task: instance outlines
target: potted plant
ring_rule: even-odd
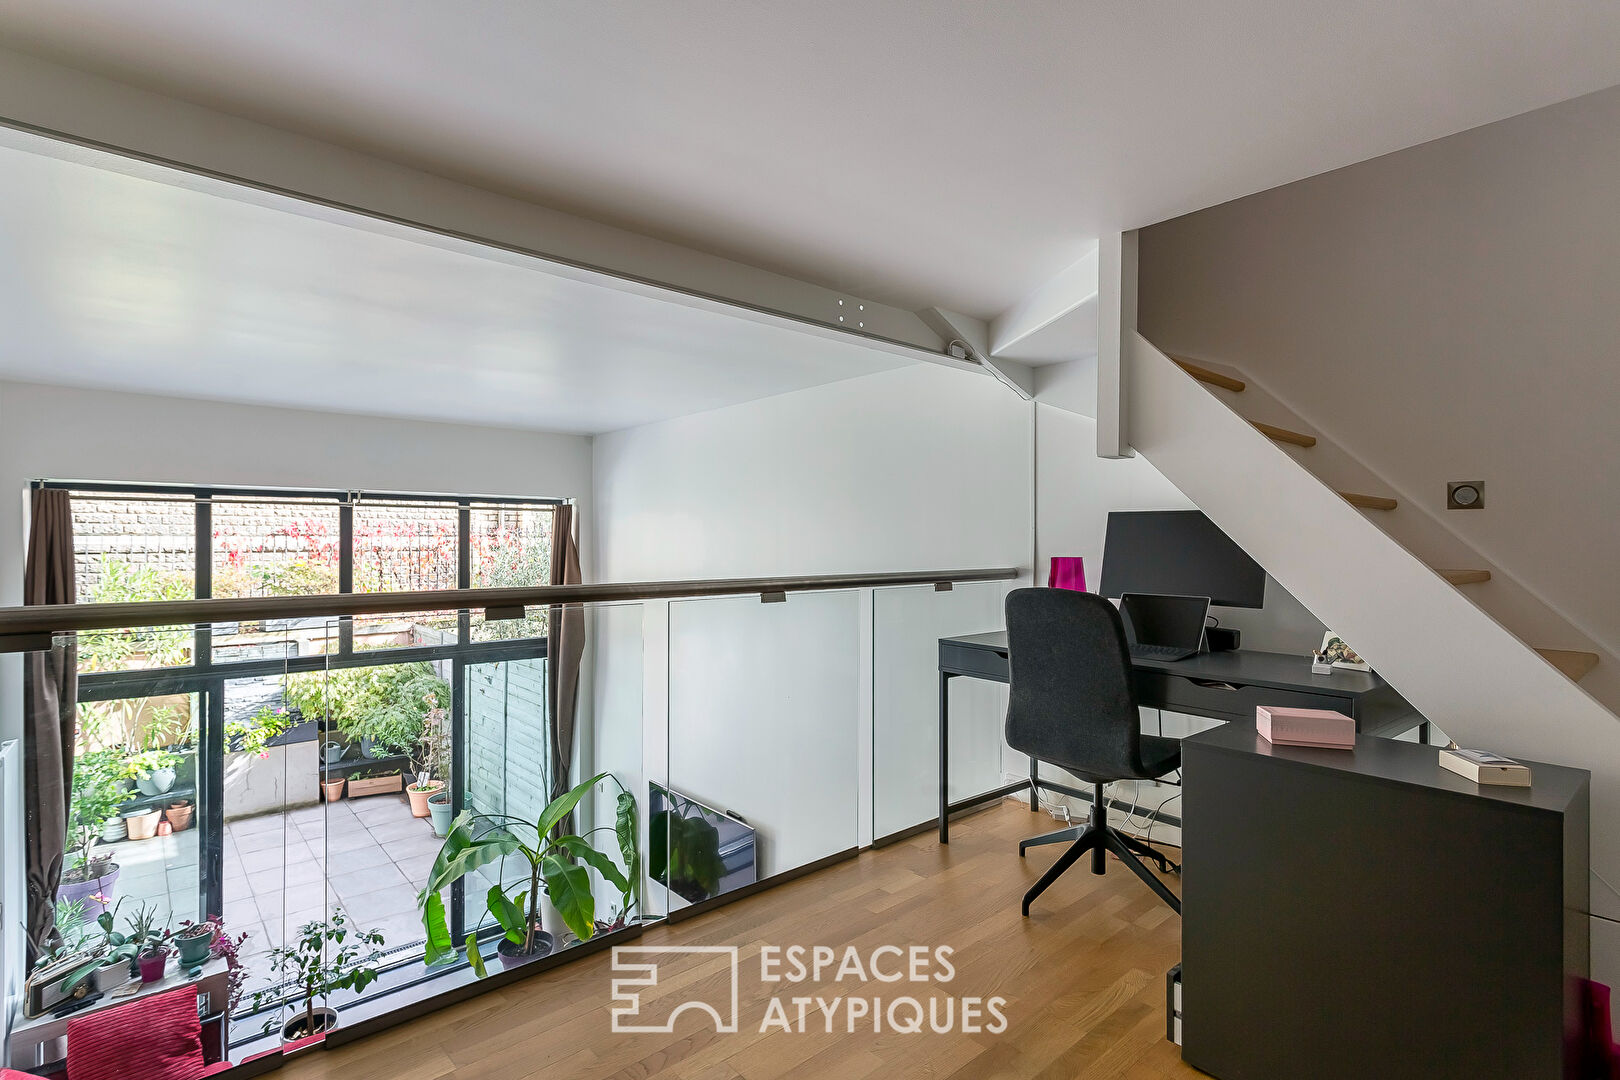
[[[284,700],[306,718],[321,717],[361,747],[363,756],[376,757],[380,751],[389,754],[409,754],[417,748],[428,712],[450,698],[448,683],[425,661],[333,670],[328,672],[287,675],[283,681]]]
[[[156,908],[143,905],[127,920],[131,929],[124,944],[133,948],[141,982],[147,984],[158,981],[163,977],[170,952],[167,942],[170,932],[158,922]]]
[[[453,808],[449,791],[442,790],[429,796],[427,800],[427,805],[434,834],[440,837],[447,835],[453,815]]]
[[[327,922],[313,921],[300,926],[296,940],[270,951],[269,964],[278,984],[292,984],[297,994],[291,1002],[302,1009],[282,1026],[282,1040],[290,1042],[322,1034],[338,1026],[336,1010],[315,1005],[317,998],[325,998],[339,990],[350,989],[359,994],[379,976],[375,966],[385,940],[378,930],[351,930],[342,911],[335,911]],[[255,993],[252,1006],[256,1009],[282,1002],[279,985]],[[268,1032],[273,1020],[265,1024]]]
[[[425,961],[430,965],[455,957],[446,921],[442,890],[475,870],[510,856],[520,856],[529,868],[528,887],[511,897],[501,884],[492,885],[487,895],[488,909],[505,934],[497,950],[505,967],[534,960],[550,951],[553,937],[545,932],[539,920],[542,888],[570,931],[582,941],[595,933],[595,902],[587,866],[620,891],[626,912],[633,904],[640,869],[636,845],[636,811],[634,798],[620,787],[615,827],[592,830],[615,832],[626,872],[579,834],[555,835],[586,793],[611,775],[602,772],[553,800],[533,822],[502,815],[489,815],[469,810],[455,817],[418,900],[427,936]],[[486,973],[474,930],[465,941],[468,960],[479,975]]]
[[[68,817],[70,853],[77,860],[62,876],[57,895],[57,899],[82,904],[82,921],[93,922],[105,909],[105,900],[115,887],[119,871],[110,854],[98,856],[93,851],[108,821],[115,819],[124,794],[120,788],[115,752],[100,751],[83,755],[75,765]]]
[[[298,717],[287,709],[272,709],[268,706],[261,706],[248,720],[232,720],[225,725],[228,746],[231,750],[267,758],[270,740],[284,734],[298,722]]]
[[[226,961],[229,992],[227,1012],[235,1013],[239,1006],[248,974],[246,967],[239,955],[240,948],[246,941],[249,934],[243,933],[233,937],[226,930],[223,919],[218,916],[211,916],[201,922],[183,921],[173,934],[180,951],[179,963],[186,968],[194,967],[212,958],[221,958]],[[204,943],[200,948],[196,943],[200,941]]]
[[[218,929],[212,922],[193,923],[187,919],[172,935],[177,951],[179,965],[183,968],[190,968],[205,962],[210,956]]]
[[[174,785],[177,775],[177,769],[182,759],[180,755],[161,748],[148,748],[126,758],[125,766],[129,775],[135,779],[139,791],[148,796],[156,796],[168,792]]]
[[[321,781],[321,785],[326,802],[338,802],[342,797],[346,780],[343,776],[332,778],[326,778]]]
[[[437,779],[449,769],[450,742],[445,709],[433,706],[426,714],[416,757],[412,758],[416,774],[415,782],[406,789],[414,817],[426,817],[430,816],[429,799],[445,787],[445,780]]]
[[[398,769],[385,766],[376,766],[369,768],[363,768],[348,776],[348,793],[350,798],[359,798],[372,795],[396,792],[402,790],[404,783],[403,775]]]
[[[162,795],[172,788],[178,776],[178,768],[181,756],[161,747],[149,747],[128,755],[124,762],[125,774],[134,781],[139,794],[149,796]]]

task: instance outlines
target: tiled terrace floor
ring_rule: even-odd
[[[354,926],[382,931],[388,949],[419,942],[423,935],[415,900],[442,842],[431,831],[429,820],[412,817],[405,795],[395,793],[323,804],[227,823],[224,852],[223,881],[226,924],[236,933],[250,933],[242,954],[255,973],[249,989],[261,982],[268,951],[296,934],[298,927],[342,909]]]
[[[442,842],[432,834],[429,819],[412,818],[406,796],[394,793],[322,804],[227,822],[223,858],[224,923],[233,934],[248,933],[242,953],[252,972],[248,990],[269,983],[268,953],[308,921],[324,919],[341,908],[355,926],[382,931],[389,949],[420,942],[423,935],[415,900]],[[140,902],[153,904],[169,926],[198,916],[198,829],[194,827],[180,833],[111,845],[122,871],[114,895],[125,898],[119,919],[129,916]]]

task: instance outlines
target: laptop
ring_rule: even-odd
[[[1124,593],[1121,598],[1121,613],[1132,658],[1166,661],[1177,661],[1198,654],[1202,649],[1208,612],[1211,602],[1209,597],[1132,593]]]

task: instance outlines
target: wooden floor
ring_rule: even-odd
[[[1102,878],[1074,868],[1041,898],[1029,920],[1019,915],[1019,898],[1063,848],[1032,848],[1027,861],[1017,858],[1016,840],[1056,825],[1010,801],[955,824],[948,848],[930,833],[852,860],[685,923],[651,929],[637,945],[735,945],[740,947],[739,1031],[717,1035],[712,1019],[688,1010],[666,1034],[613,1034],[611,960],[603,953],[340,1049],[297,1058],[275,1075],[291,1080],[493,1080],[669,1077],[678,1080],[774,1080],[778,1078],[1127,1078],[1145,1080],[1204,1075],[1180,1063],[1178,1048],[1165,1040],[1164,976],[1179,954],[1179,919],[1116,861]],[[855,945],[863,964],[878,946],[952,946],[955,979],[926,986],[835,978],[830,969],[818,983],[761,982],[760,949],[768,945],[836,946]],[[774,996],[792,1027],[799,1027],[797,998],[884,1000],[907,997],[1005,998],[1006,1031],[969,1033],[950,1031],[901,1034],[861,1016],[850,1035],[847,1004],[833,1005],[833,1034],[815,1003],[808,1004],[803,1031],[759,1030]],[[643,994],[643,1014],[657,1022],[688,998],[727,1002],[730,964],[724,955],[694,954],[661,960],[660,987]]]

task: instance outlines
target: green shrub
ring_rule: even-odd
[[[379,746],[395,753],[415,754],[422,739],[429,711],[449,706],[450,686],[425,661],[411,664],[362,667],[288,675],[284,681],[284,696],[288,705],[298,709],[305,719],[327,718],[350,739],[370,738]]]

